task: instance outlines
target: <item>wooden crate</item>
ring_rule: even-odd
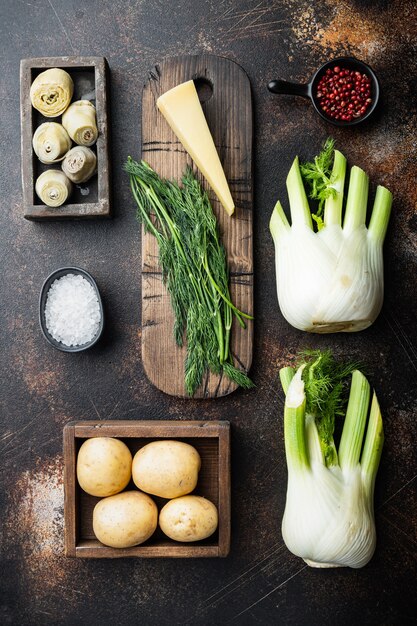
[[[29,220],[85,219],[110,217],[110,186],[108,94],[108,67],[106,59],[102,57],[48,57],[21,60],[20,69],[21,101],[21,159],[24,217]],[[42,123],[48,121],[61,121],[61,116],[54,118],[46,118],[32,106],[30,98],[30,88],[33,81],[40,72],[53,67],[58,67],[66,70],[71,76],[74,82],[74,93],[72,101],[84,98],[91,100],[96,105],[97,124],[99,135],[96,143],[92,148],[97,153],[97,174],[83,185],[73,185],[73,192],[68,201],[60,207],[52,208],[44,205],[35,192],[35,183],[38,176],[47,169],[60,167],[60,164],[45,165],[40,162],[33,151],[32,140],[36,128]]]
[[[230,547],[230,423],[225,421],[205,422],[201,421],[114,421],[90,421],[69,423],[64,429],[64,450],[65,470],[64,475],[65,497],[65,552],[67,556],[86,558],[135,557],[175,557],[179,558],[200,557],[224,557],[228,555]],[[197,486],[193,493],[206,497],[218,507],[219,523],[216,533],[202,542],[184,543],[176,542],[165,536],[159,528],[149,540],[143,544],[135,547],[120,549],[104,546],[94,536],[92,525],[92,517],[94,506],[100,499],[87,494],[78,485],[76,474],[76,463],[78,451],[83,441],[90,437],[117,437],[126,443],[134,456],[136,451],[151,441],[163,439],[176,439],[193,445],[200,454],[202,463]],[[152,496],[160,510],[167,500]],[[136,489],[132,481],[125,489]]]

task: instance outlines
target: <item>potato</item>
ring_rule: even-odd
[[[113,496],[102,499],[96,505],[93,512],[93,530],[98,540],[108,546],[118,548],[126,548],[141,544],[151,537],[157,527],[158,517],[158,509],[153,500],[146,494],[136,491],[127,491]]]
[[[161,529],[167,536],[176,541],[185,542],[199,541],[208,537],[214,533],[218,525],[218,514],[216,506],[210,501],[200,496],[190,495],[170,500],[162,509],[159,516],[159,524]]]
[[[192,492],[196,486],[201,465],[200,455],[194,447],[185,443],[173,440],[162,440],[147,444],[137,452],[133,459],[132,472],[133,480],[137,487],[145,492],[168,499],[175,498]]]
[[[89,438],[81,445],[77,459],[77,478],[82,489],[91,495],[101,497],[111,496],[120,492],[126,487],[131,478],[132,456],[128,447],[118,439],[106,437]]]

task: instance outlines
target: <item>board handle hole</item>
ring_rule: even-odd
[[[207,102],[212,97],[213,93],[213,84],[208,79],[201,77],[194,79],[194,82],[200,102],[203,103]]]

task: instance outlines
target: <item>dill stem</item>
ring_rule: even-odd
[[[205,261],[204,266],[210,281],[213,286],[227,305],[233,310],[238,318],[243,317],[247,319],[252,319],[254,317],[241,311],[226,297],[218,286],[211,274],[210,270],[208,266],[207,261]],[[243,321],[241,324],[245,327]]]
[[[176,225],[174,223],[159,200],[155,192],[152,188],[148,187],[150,195],[154,201],[154,206],[157,206],[160,210],[170,230],[172,236],[176,244],[178,250],[184,262],[188,265],[188,262],[181,242],[179,238]]]
[[[146,212],[142,208],[141,202],[134,184],[135,178],[133,175],[130,178],[130,184],[133,195],[137,203],[142,216],[146,223],[149,229],[155,237],[159,240],[160,236],[159,232],[154,225]]]
[[[225,331],[224,352],[224,358],[226,362],[229,359],[230,340],[232,321],[232,316],[230,307],[226,305],[225,309],[224,322]]]
[[[223,365],[225,359],[224,356],[224,343],[223,326],[222,319],[219,307],[217,310],[216,316],[217,320],[218,335],[219,343],[219,359],[221,364]]]
[[[149,186],[144,183],[138,176],[131,175],[134,179],[136,186],[136,190],[140,185],[142,193],[144,193],[150,201],[151,199],[149,192]],[[168,237],[168,233],[165,227],[164,221],[162,220],[157,207],[156,207],[154,202],[152,202],[152,207],[155,213],[159,223],[163,232],[162,233],[166,240]],[[147,223],[151,222],[155,230],[157,230],[155,226],[154,226],[150,217],[139,202],[136,193],[135,198],[139,205],[141,209],[142,213],[147,221]]]

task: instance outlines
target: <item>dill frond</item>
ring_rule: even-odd
[[[330,465],[337,461],[337,456],[333,439],[336,416],[344,416],[347,403],[347,394],[349,378],[354,371],[360,367],[359,362],[338,363],[330,350],[305,350],[299,354],[300,360],[298,365],[305,365],[302,376],[305,385],[306,405],[306,412],[314,416],[319,435],[326,464]]]
[[[300,170],[303,179],[309,187],[309,197],[318,201],[318,208],[317,213],[312,215],[317,224],[319,231],[323,226],[322,217],[324,209],[324,203],[328,197],[335,196],[336,192],[332,185],[334,181],[332,179],[332,169],[333,165],[335,140],[331,138],[327,138],[322,147],[320,154],[314,158],[314,161],[300,164]]]

